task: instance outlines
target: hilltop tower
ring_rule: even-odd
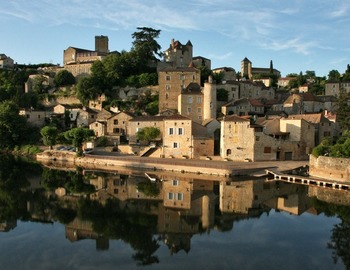
[[[105,36],[101,35],[102,36],[95,36],[95,51],[101,53],[109,53],[108,42],[109,42],[108,37],[109,36]]]

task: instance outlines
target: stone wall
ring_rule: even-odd
[[[320,156],[317,158],[310,154],[309,169],[309,173],[311,177],[316,177],[339,181],[350,181],[350,158],[335,158]]]

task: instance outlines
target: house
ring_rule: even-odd
[[[98,112],[89,108],[85,107],[79,109],[76,120],[76,126],[79,127],[88,127],[91,123],[95,122],[97,118]]]
[[[29,109],[21,109],[18,114],[26,117],[28,122],[33,125],[39,127],[41,127],[45,125],[48,112],[46,111],[37,110]]]
[[[306,92],[308,93],[298,93],[292,94],[284,101],[283,106],[283,110],[288,114],[296,114],[313,113],[317,113],[322,111],[323,109],[323,103],[318,100],[312,93]]]
[[[134,117],[133,115],[127,112],[120,112],[118,113],[113,115],[108,118],[106,123],[107,129],[106,134],[111,140],[117,144],[123,143],[127,142],[127,137],[129,125],[129,121]]]
[[[214,138],[208,135],[207,128],[195,122],[188,118],[178,114],[174,115],[168,116],[154,116],[148,117],[144,116],[136,117],[130,120],[127,136],[130,145],[138,143],[142,143],[137,140],[137,132],[145,127],[154,127],[159,129],[160,133],[159,137],[155,139],[159,147],[158,157],[171,158],[199,158],[199,156],[204,156],[213,155],[214,147]]]
[[[290,81],[295,80],[295,77],[280,77],[282,78],[278,78],[277,85],[280,88],[287,88],[289,85]]]
[[[52,118],[61,119],[64,125],[69,125],[66,127],[71,127],[76,126],[76,121],[79,113],[82,107],[82,105],[78,104],[59,104],[53,107],[53,112],[51,116]]]
[[[302,119],[310,123],[314,126],[315,133],[314,134],[315,141],[315,145],[318,145],[323,139],[327,137],[334,138],[338,136],[339,136],[339,128],[338,128],[336,123],[327,118],[323,113],[319,113],[315,114],[302,114],[290,115],[285,119]]]
[[[332,96],[339,97],[340,93],[344,92],[345,93],[350,93],[350,82],[348,81],[341,82],[335,81],[330,81],[326,83],[325,88],[325,95],[328,96]]]
[[[93,130],[95,134],[96,137],[101,137],[106,135],[106,129],[107,131],[106,122],[102,121],[103,122],[98,121],[92,122],[94,123],[89,124],[89,129]]]
[[[14,61],[13,59],[9,57],[4,54],[0,54],[0,69],[9,70],[15,69],[14,68]]]
[[[195,56],[197,57],[192,57],[192,65],[197,68],[203,67],[204,66],[208,68],[210,71],[211,69],[211,60],[207,58],[200,56]]]
[[[302,160],[307,159],[314,145],[314,126],[308,122],[302,119],[284,119],[274,118],[272,119],[260,118],[255,122],[251,122],[251,120],[234,115],[225,116],[221,122],[221,149],[220,156],[224,159],[229,159],[238,161],[242,161],[246,160],[251,161],[278,160]]]
[[[244,98],[230,102],[226,104],[221,107],[221,111],[223,115],[230,115],[235,114],[240,116],[245,115],[263,115],[264,113],[264,106],[259,100],[251,98]]]

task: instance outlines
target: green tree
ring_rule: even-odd
[[[329,70],[328,77],[328,81],[339,81],[341,76],[338,70],[331,70],[330,72]]]
[[[58,87],[69,85],[71,85],[75,84],[75,78],[72,73],[66,70],[61,70],[55,75],[54,80],[55,85]]]
[[[217,89],[217,101],[222,101],[227,102],[228,100],[228,91],[222,88],[218,88],[220,89]]]
[[[44,126],[40,131],[41,136],[42,134],[43,143],[48,146],[49,146],[50,149],[52,149],[52,146],[56,144],[56,140],[58,135],[58,130],[56,127],[52,126]]]
[[[199,67],[200,73],[200,84],[203,86],[206,81],[208,81],[208,77],[211,76],[213,76],[213,78],[216,82],[217,83],[221,83],[223,78],[224,73],[215,73],[213,74],[212,72],[207,66],[203,65]]]
[[[19,145],[26,141],[26,137],[28,129],[27,128],[27,121],[25,117],[19,115],[19,109],[17,105],[12,101],[5,101],[0,104],[0,148],[8,148],[12,149],[14,146]]]
[[[140,31],[138,31],[133,33],[131,37],[135,40],[131,43],[133,44],[132,50],[137,52],[138,56],[146,62],[151,61],[153,62],[159,60],[155,57],[157,56],[162,57],[163,53],[161,51],[161,47],[155,39],[159,37],[161,30],[157,30],[152,28],[146,27],[139,27],[136,29]]]
[[[82,128],[81,127],[77,128],[74,128],[69,130],[64,133],[64,137],[69,141],[72,142],[73,146],[77,148],[77,153],[81,152],[82,146],[84,142],[89,140],[93,138],[95,134],[94,135],[94,131],[86,128]]]
[[[143,128],[137,132],[137,139],[141,141],[145,141],[148,143],[155,139],[160,135],[160,131],[158,128],[152,127],[147,127]]]
[[[340,93],[338,100],[337,120],[338,121],[340,126],[344,132],[350,130],[350,93]]]
[[[91,100],[95,100],[101,93],[100,89],[95,84],[95,82],[92,77],[87,77],[80,79],[76,87],[76,93],[77,97],[85,107],[89,102]]]

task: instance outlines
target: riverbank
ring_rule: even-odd
[[[227,177],[234,176],[255,175],[264,174],[266,169],[274,169],[280,171],[285,171],[308,165],[308,161],[277,161],[255,162],[237,162],[229,161],[207,160],[175,159],[140,157],[129,155],[123,155],[116,153],[102,153],[91,155],[87,155],[78,158],[74,152],[62,151],[48,150],[38,154],[36,157],[39,162],[51,163],[51,164],[67,162],[75,166],[92,169],[99,169],[112,170],[117,167],[156,171],[165,171],[179,173],[190,173],[200,175],[202,174],[207,175]]]

